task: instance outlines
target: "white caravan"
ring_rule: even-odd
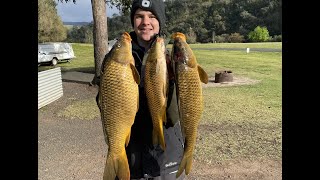
[[[71,44],[62,42],[49,42],[47,43],[38,43],[38,65],[39,67],[41,63],[51,63],[51,65],[55,66],[58,62],[64,60],[69,61],[74,58],[75,58],[74,52],[72,47]]]

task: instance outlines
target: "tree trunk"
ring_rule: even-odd
[[[98,85],[99,80],[96,78],[100,76],[101,66],[108,49],[108,39],[107,26],[106,5],[105,0],[91,0],[92,7],[93,21],[93,41],[94,53],[95,71],[95,75],[91,83],[91,85]]]

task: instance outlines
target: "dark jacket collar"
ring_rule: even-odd
[[[133,30],[131,33],[130,31],[130,35],[132,40],[132,50],[136,51],[140,51],[144,52],[145,48],[139,45],[137,40],[137,36],[135,32]]]
[[[137,40],[137,36],[135,32],[133,31],[129,33],[131,37],[132,41],[132,53],[136,62],[136,66],[138,63],[142,63],[142,60],[145,53],[144,48],[144,47],[139,46]]]

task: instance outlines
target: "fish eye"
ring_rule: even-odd
[[[121,47],[121,44],[119,43],[118,42],[117,47]]]

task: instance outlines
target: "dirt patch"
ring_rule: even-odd
[[[188,179],[193,180],[209,180],[207,179],[214,180],[280,180],[282,175],[281,168],[282,170],[281,163],[282,162],[278,162],[269,160],[250,161],[246,160],[236,160],[228,162],[224,165],[215,164],[215,165],[203,163],[202,162],[194,161],[193,166],[192,172],[188,177]]]
[[[60,116],[61,112],[71,105],[78,101],[93,100],[98,92],[97,87],[90,86],[86,84],[82,84],[69,82],[63,82],[63,97],[38,110],[38,180],[69,180],[73,179],[82,180],[98,180],[102,179],[107,149],[104,139],[100,116],[92,116],[95,118],[87,120],[80,118],[80,116]],[[192,170],[187,179],[190,180],[222,180],[226,179],[237,180],[282,180],[282,174],[281,162],[263,159],[250,161],[246,160],[235,159],[225,164],[214,163],[210,164],[194,160]],[[237,79],[236,77],[234,82],[225,84],[220,83],[218,84],[210,83],[208,84],[219,86],[235,84],[240,84],[244,81],[254,83],[248,79]],[[90,106],[95,106],[94,100]],[[88,107],[88,104],[83,105]]]
[[[203,84],[203,86],[204,88],[209,87],[218,87],[235,86],[246,85],[255,84],[260,82],[260,80],[256,80],[245,77],[241,77],[233,76],[233,81],[229,82],[227,82],[215,83],[215,78],[213,77],[209,78],[209,82],[207,84]]]

